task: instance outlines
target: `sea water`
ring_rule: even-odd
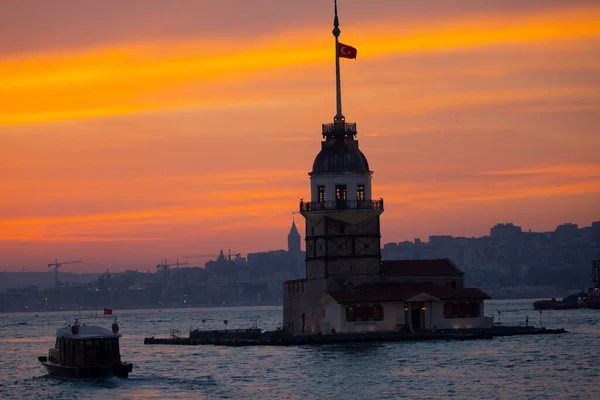
[[[240,399],[443,399],[600,399],[600,310],[545,311],[541,314],[532,308],[532,300],[493,300],[486,303],[486,316],[492,316],[503,325],[525,324],[527,316],[531,325],[568,329],[568,334],[501,337],[490,340],[343,344],[339,345],[275,347],[271,346],[234,347],[143,345],[143,338],[149,336],[168,337],[171,329],[177,329],[186,337],[190,328],[221,329],[250,328],[255,322],[263,329],[274,329],[282,320],[282,307],[260,307],[142,310],[115,310],[120,327],[122,360],[135,364],[129,379],[110,379],[86,381],[60,380],[48,377],[37,359],[53,346],[56,329],[81,314],[75,312],[0,314],[0,399],[213,399],[217,398]],[[82,312],[82,323],[111,327],[112,317],[85,318],[90,312]]]

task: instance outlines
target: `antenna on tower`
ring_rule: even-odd
[[[338,38],[341,32],[339,28],[339,23],[337,11],[337,0],[334,0],[334,28],[332,32],[335,38],[336,69],[336,114],[333,121],[344,121],[345,119],[342,113],[341,94],[340,62],[339,55],[339,42]]]

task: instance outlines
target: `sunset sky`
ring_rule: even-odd
[[[331,122],[335,112],[334,39],[332,35],[333,0],[177,0],[25,0],[0,3],[0,270],[44,270],[53,259],[85,261],[72,267],[73,272],[153,268],[159,261],[194,254],[216,255],[220,249],[243,253],[286,248],[287,234],[300,197],[310,197],[308,173],[320,148],[321,123]],[[483,236],[497,222],[511,222],[535,231],[553,230],[560,223],[573,222],[585,227],[600,219],[600,3],[595,0],[431,0],[425,1],[339,0],[341,42],[358,48],[358,60],[341,60],[343,108],[347,121],[357,122],[359,143],[373,170],[373,195],[385,199],[386,210],[382,216],[382,243],[446,234],[458,236]],[[303,217],[294,216],[303,234]]]

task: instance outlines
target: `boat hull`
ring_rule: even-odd
[[[61,378],[72,379],[108,378],[110,377],[127,378],[129,373],[132,372],[133,366],[131,363],[124,363],[111,365],[93,366],[82,367],[66,366],[47,361],[47,357],[38,357],[38,359],[48,372],[50,376]]]
[[[600,302],[594,302],[572,303],[568,302],[545,300],[540,301],[533,302],[534,309],[539,310],[559,310],[582,309],[600,309]]]

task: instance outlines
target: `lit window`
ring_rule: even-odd
[[[320,185],[321,186],[317,186],[318,198],[318,202],[325,202],[325,187]]]
[[[336,185],[336,200],[346,201],[346,185]]]
[[[357,185],[357,195],[356,197],[358,201],[363,201],[365,198],[365,189],[364,185]]]
[[[446,302],[444,305],[444,318],[476,318],[480,316],[479,303],[475,301],[471,301],[469,302],[458,302],[454,303],[450,302]]]
[[[363,321],[380,321],[384,319],[383,308],[380,304],[362,305],[351,305],[346,308],[346,321],[354,322]]]

